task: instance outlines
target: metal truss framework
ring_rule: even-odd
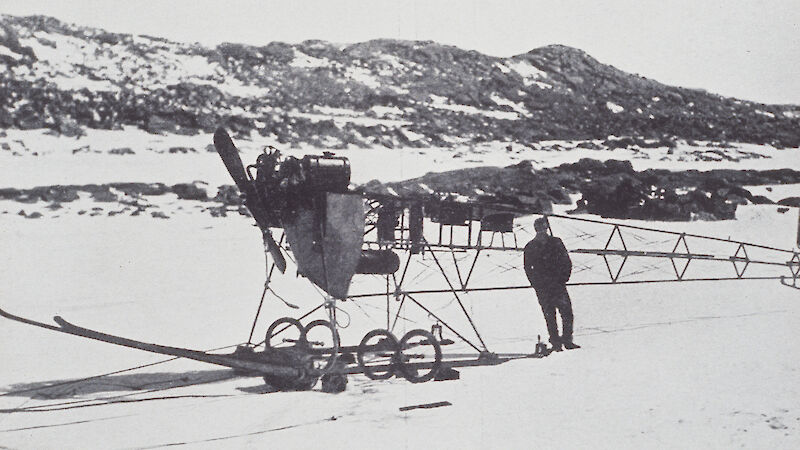
[[[555,218],[610,226],[611,230],[603,248],[580,248],[569,250],[573,254],[596,255],[602,259],[609,278],[605,281],[570,282],[567,286],[613,285],[697,281],[764,280],[780,280],[782,284],[800,289],[800,252],[740,241],[601,221],[560,215],[549,215]],[[348,296],[349,301],[382,296],[386,297],[387,329],[393,330],[407,300],[417,305],[437,322],[435,326],[443,326],[480,353],[488,352],[486,346],[459,294],[474,292],[530,289],[531,285],[473,287],[470,282],[480,256],[487,251],[521,251],[515,231],[510,232],[514,246],[506,246],[504,240],[499,245],[493,245],[495,235],[500,232],[493,232],[487,245],[482,237],[486,229],[473,234],[471,219],[460,225],[439,224],[438,240],[432,242],[424,241],[420,253],[430,255],[448,288],[439,289],[406,289],[404,284],[412,255],[412,242],[406,237],[407,228],[401,217],[394,241],[365,241],[365,245],[404,250],[408,252],[399,281],[394,274],[386,276],[386,291],[378,293],[359,293]],[[480,346],[468,339],[440,317],[435,314],[417,298],[422,295],[450,293],[458,303],[479,342]],[[675,275],[671,278],[622,280],[623,270],[629,260],[641,258],[668,259]],[[662,234],[675,239],[670,251],[655,251],[638,249],[631,246],[628,238],[635,230]],[[689,271],[692,261],[710,261],[731,265],[732,271],[731,276],[704,276],[700,273],[695,274],[700,268]],[[731,248],[729,253],[704,253],[691,251],[690,240],[723,243]],[[436,253],[451,253],[455,277],[449,276]],[[788,272],[765,275],[750,275],[754,266],[774,267],[778,272],[782,269]],[[472,252],[467,271],[462,268],[455,255]],[[458,241],[452,228],[460,226],[465,228],[466,241]],[[400,303],[392,319],[390,298]],[[770,258],[751,258],[750,254],[756,252],[769,254]]]

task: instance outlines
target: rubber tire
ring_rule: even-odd
[[[328,320],[318,319],[307,324],[303,329],[303,335],[305,338],[306,345],[311,349],[311,345],[308,341],[308,331],[313,328],[319,326],[327,327],[331,332],[334,339],[334,345],[333,350],[324,368],[319,369],[320,373],[327,373],[337,360],[340,346],[340,340],[338,332],[333,325]],[[311,352],[312,356],[315,353]]]
[[[340,345],[340,338],[338,332],[329,321],[321,319],[315,320],[309,323],[303,328],[304,334],[307,343],[308,331],[311,329],[318,326],[324,326],[330,329],[331,333],[335,340],[335,348],[338,353],[338,348]]]
[[[384,329],[374,329],[365,335],[362,339],[357,349],[357,360],[359,368],[361,368],[365,376],[372,380],[385,380],[391,378],[394,374],[396,359],[396,354],[399,348],[399,343],[396,337],[390,332]],[[383,336],[390,341],[393,348],[394,355],[393,355],[389,370],[385,373],[381,374],[377,374],[371,371],[364,363],[364,357],[366,350],[367,342],[375,336]]]
[[[441,346],[430,331],[419,329],[415,329],[405,334],[399,342],[397,360],[400,373],[411,383],[421,383],[429,381],[434,378],[441,367],[442,357]],[[402,355],[402,350],[412,337],[425,337],[434,348],[435,357],[429,372],[421,376],[407,366]]]
[[[301,323],[296,319],[288,317],[284,317],[278,319],[271,324],[267,330],[265,340],[265,348],[269,349],[273,348],[270,343],[270,340],[276,330],[280,325],[285,324],[296,327],[300,332],[299,342],[294,345],[305,343],[306,339],[305,330]]]

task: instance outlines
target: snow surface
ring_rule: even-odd
[[[369,126],[382,125],[390,127],[401,127],[413,124],[406,120],[382,118],[375,118],[366,116],[362,113],[357,111],[344,108],[340,108],[315,106],[313,113],[293,111],[288,112],[288,116],[305,118],[315,122],[329,120],[333,121],[336,126],[342,128],[346,123],[351,123],[364,126]],[[256,136],[256,140],[260,139]]]
[[[132,127],[117,131],[88,129],[86,136],[79,138],[64,138],[48,134],[45,130],[5,130],[7,137],[0,137],[0,187],[28,188],[42,185],[104,183],[125,181],[174,183],[202,180],[214,186],[231,183],[226,172],[222,170],[216,153],[207,151],[212,142],[212,134],[201,133],[194,136],[172,135],[154,135]],[[398,181],[421,176],[428,172],[483,166],[508,166],[528,159],[536,169],[576,162],[582,158],[630,160],[637,171],[650,168],[674,170],[747,169],[762,170],[786,167],[800,167],[800,151],[752,144],[733,144],[733,148],[721,148],[702,141],[692,145],[680,141],[674,150],[667,147],[593,150],[579,147],[581,141],[544,141],[528,146],[499,142],[474,145],[465,144],[454,148],[351,148],[334,152],[350,159],[353,170],[352,181],[359,185],[375,178],[384,181]],[[279,143],[273,138],[260,136],[255,133],[248,139],[234,139],[244,161],[251,163],[266,146],[273,145],[286,154],[301,156],[308,153],[321,154],[325,149],[303,146],[293,149]],[[335,124],[353,121],[365,124],[383,124],[401,127],[407,123],[399,119],[379,119],[347,114],[347,110],[321,110],[320,113],[292,113],[321,120],[333,120]],[[134,151],[134,155],[110,155],[109,150],[127,147]],[[189,147],[197,152],[172,154],[168,150],[174,147]],[[410,136],[414,136],[410,131],[400,128]],[[603,141],[589,141],[599,146]],[[10,150],[1,150],[5,144]]]
[[[345,393],[333,395],[318,392],[269,393],[258,378],[236,377],[231,371],[190,361],[163,361],[167,358],[7,322],[0,328],[1,386],[12,393],[0,397],[0,442],[12,448],[153,448],[185,444],[195,448],[305,448],[323,441],[327,448],[535,448],[797,448],[800,394],[795,381],[800,362],[800,345],[796,338],[800,315],[797,292],[770,281],[747,281],[571,288],[576,314],[576,339],[584,348],[541,359],[522,359],[498,366],[462,369],[461,380],[415,385],[396,379],[380,382],[353,375]],[[4,216],[0,241],[7,257],[0,275],[4,309],[44,321],[56,313],[77,324],[151,342],[209,350],[246,340],[264,279],[263,256],[257,232],[244,217],[216,219],[189,215],[161,221],[140,217],[68,217],[40,222]],[[491,350],[528,353],[545,327],[533,295],[526,290],[466,295],[465,300]],[[768,244],[791,242],[797,217],[775,212],[773,207],[742,207],[736,222],[648,225],[749,239],[769,228]],[[344,342],[357,341],[367,329],[381,327],[383,299],[340,303]],[[318,303],[321,297],[293,275],[276,280],[273,288],[306,311]],[[519,262],[520,254],[497,253],[481,280],[515,285],[525,281],[521,270],[500,270],[496,267]],[[256,340],[274,317],[298,314],[268,296]],[[32,392],[12,392],[159,362],[150,367]],[[439,315],[458,318],[458,308],[448,297],[433,297],[425,300]],[[424,315],[406,309],[410,323],[401,322],[399,330],[430,326]],[[448,400],[450,407],[400,412],[400,407]],[[554,218],[553,227],[569,244],[578,233]],[[438,280],[412,272],[420,289]],[[367,277],[353,289],[381,283]]]
[[[7,56],[15,60],[21,60],[23,56],[14,52],[5,46],[4,45],[0,45],[0,55]]]
[[[178,360],[60,334],[3,320],[0,332],[0,447],[97,449],[184,446],[195,448],[335,448],[798,448],[800,444],[800,390],[796,381],[800,365],[800,306],[798,292],[773,281],[731,281],[570,288],[576,315],[576,341],[584,347],[538,359],[521,359],[497,366],[462,369],[461,380],[414,385],[402,380],[374,381],[352,375],[345,393],[332,395],[319,392],[269,392],[260,378],[238,377],[226,369],[191,361]],[[96,216],[49,212],[44,219],[30,220],[14,213],[44,206],[2,202],[0,216],[0,308],[47,323],[55,313],[83,326],[149,342],[199,349],[215,349],[247,341],[264,282],[264,258],[259,233],[248,218],[234,214],[222,219],[195,213],[198,205],[166,195],[159,198],[171,219],[107,214],[103,206]],[[120,132],[92,130],[81,139],[56,138],[37,131],[6,130],[5,141],[21,155],[0,151],[0,178],[4,187],[125,181],[184,182],[199,179],[214,185],[231,184],[216,154],[205,150],[212,136],[156,136],[131,128]],[[729,157],[752,152],[770,157],[702,162],[690,157],[708,146],[680,144],[677,149],[593,150],[576,148],[577,142],[555,141],[506,150],[507,142],[453,149],[349,150],[338,152],[351,158],[355,182],[406,179],[431,171],[532,159],[539,168],[588,157],[630,159],[635,168],[658,167],[681,169],[798,167],[798,151],[741,144],[720,151]],[[529,289],[467,294],[463,298],[490,350],[528,354],[546,329],[537,302]],[[775,205],[740,206],[733,221],[678,223],[624,223],[756,242],[791,249],[797,234],[798,208],[781,213]],[[295,273],[291,262],[287,274],[272,281],[273,290],[301,308],[297,312],[268,295],[253,340],[260,341],[269,323],[277,317],[298,315],[320,303],[320,293]],[[339,303],[343,342],[355,344],[368,329],[385,327],[385,298]],[[525,284],[519,252],[485,252],[473,278],[477,286]],[[552,219],[553,228],[570,249],[604,245],[609,228]],[[424,303],[470,337],[469,328],[452,297],[425,296]],[[408,276],[413,288],[443,287],[429,257],[412,265]],[[604,263],[596,257],[575,255],[574,281],[606,278]],[[431,326],[431,319],[417,309],[405,308],[396,333]],[[670,265],[640,262],[626,265],[625,280],[642,270],[667,278]],[[368,276],[355,279],[351,293],[381,290],[383,280]],[[249,161],[270,141],[261,139],[235,140]],[[690,269],[695,277],[708,273],[733,274],[729,263],[707,269],[698,260]],[[633,241],[659,250],[675,244],[638,232]],[[799,184],[758,191],[770,197],[800,195]],[[402,406],[448,401],[450,406],[401,412]],[[530,237],[531,218],[518,221],[518,238],[522,244]],[[90,210],[98,205],[85,198],[63,206]],[[131,147],[136,155],[108,155],[109,148]],[[146,365],[150,366],[78,382],[60,383]],[[193,147],[198,153],[169,154],[171,146]],[[460,343],[445,351],[459,353],[471,350]],[[689,241],[693,251],[706,252],[705,244]],[[286,152],[294,155],[317,149],[300,148]],[[425,232],[435,238],[436,225]],[[458,254],[462,268],[470,262]]]
[[[448,103],[448,98],[432,94],[430,96],[432,101],[429,105],[435,108],[442,109],[470,114],[477,114],[500,119],[515,120],[519,119],[519,114],[516,112],[504,111],[494,111],[482,110],[473,106],[468,105],[452,104]]]
[[[800,196],[800,185],[794,184],[784,184],[786,185],[762,186],[743,186],[747,189],[754,195],[762,195],[776,202],[791,196]]]
[[[505,64],[499,63],[494,64],[504,73],[510,73],[512,70],[516,72],[523,78],[523,82],[525,86],[535,85],[541,89],[553,89],[552,85],[542,81],[539,81],[543,78],[547,78],[547,73],[539,69],[527,61],[507,61]]]
[[[515,71],[524,78],[532,78],[536,79],[541,78],[547,78],[547,73],[534,66],[534,65],[527,61],[519,61],[515,62],[508,62],[506,63],[509,68]]]
[[[501,97],[497,94],[493,94],[489,97],[498,105],[503,105],[511,107],[514,111],[522,115],[526,116],[530,114],[524,106],[520,103],[512,101],[506,98]]]
[[[381,81],[373,75],[371,71],[362,67],[358,67],[348,66],[345,71],[345,76],[366,86],[373,89],[381,88],[382,84]]]
[[[330,67],[332,65],[330,61],[325,58],[317,58],[298,51],[294,49],[294,58],[289,65],[293,67],[300,68]]]
[[[769,112],[756,109],[755,112],[757,114],[774,119],[775,117],[774,113]]]

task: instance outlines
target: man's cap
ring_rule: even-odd
[[[534,229],[537,231],[546,231],[549,227],[548,221],[546,217],[543,217],[545,216],[535,219],[534,224]]]

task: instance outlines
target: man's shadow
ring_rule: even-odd
[[[100,393],[158,391],[176,388],[221,382],[245,376],[231,369],[179,372],[165,372],[102,376],[72,380],[57,380],[28,383],[18,383],[7,386],[0,396],[26,397],[41,400],[64,399],[82,397]],[[244,392],[265,393],[271,391],[259,385],[257,389],[245,387],[237,389]]]

